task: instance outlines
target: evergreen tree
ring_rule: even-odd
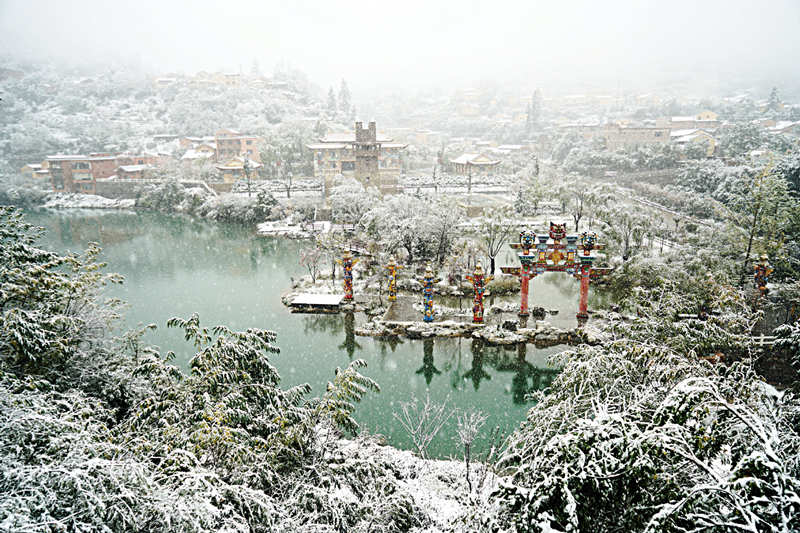
[[[351,97],[349,89],[345,80],[342,78],[339,94],[339,109],[343,115],[348,116],[351,111]]]
[[[313,130],[315,137],[321,138],[325,136],[327,132],[327,125],[319,119],[315,125]]]
[[[771,90],[768,101],[768,109],[775,111],[777,111],[780,109],[781,101],[779,96],[777,87],[773,87]]]
[[[332,86],[329,89],[327,101],[327,109],[331,116],[335,115],[337,110],[337,102],[336,95]]]

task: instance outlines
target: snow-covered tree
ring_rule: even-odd
[[[343,78],[341,82],[339,93],[338,110],[344,117],[348,117],[352,110],[352,103],[351,98],[350,91],[346,82]]]
[[[650,219],[641,213],[624,206],[614,208],[603,211],[600,217],[604,225],[604,233],[615,247],[625,262],[634,254],[640,251],[650,224]]]
[[[509,241],[513,233],[516,226],[516,221],[510,209],[506,208],[494,209],[488,214],[486,214],[480,219],[478,227],[478,238],[484,247],[489,259],[489,264],[488,274],[494,275],[496,267],[495,263],[496,257]]]
[[[501,507],[500,514],[483,513],[483,527],[529,531],[604,531],[675,532],[698,528],[714,531],[788,531],[800,527],[800,460],[800,433],[793,421],[800,405],[794,395],[779,392],[754,373],[749,360],[728,366],[699,361],[698,356],[737,347],[736,354],[750,354],[748,307],[716,301],[713,306],[723,309],[723,315],[713,321],[714,339],[698,350],[694,340],[703,338],[692,330],[701,322],[674,320],[668,315],[647,315],[631,324],[619,324],[617,340],[594,347],[585,346],[558,358],[565,366],[546,393],[534,393],[534,404],[523,427],[510,438],[501,462],[512,474],[493,494]],[[658,309],[680,306],[667,292]],[[649,300],[658,300],[658,294],[651,294]]]
[[[345,178],[336,181],[331,190],[330,203],[333,220],[338,223],[354,225],[360,224],[363,217],[379,200],[377,192],[374,188],[365,189],[362,184],[353,178]]]
[[[336,113],[338,107],[336,95],[332,86],[329,89],[327,99],[327,109],[329,116],[334,117]]]

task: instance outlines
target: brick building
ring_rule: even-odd
[[[261,161],[258,146],[259,137],[242,134],[234,130],[226,129],[222,129],[215,133],[216,153],[216,162],[225,162],[232,158],[241,156],[260,163]]]
[[[93,194],[96,192],[96,181],[114,176],[124,179],[144,179],[152,168],[164,164],[164,157],[157,154],[127,154],[93,153],[88,156],[84,155],[60,155],[48,156],[41,166],[47,168],[53,191]]]
[[[95,194],[95,179],[92,175],[91,170],[91,163],[88,157],[83,155],[56,155],[52,156],[47,156],[46,160],[50,174],[51,184],[54,191],[59,192],[78,192],[90,194]]]
[[[149,177],[149,174],[152,169],[152,166],[148,164],[138,164],[134,165],[123,165],[118,167],[116,177],[121,180],[128,180],[145,179]]]
[[[119,164],[118,164],[116,156],[109,153],[92,153],[88,158],[90,163],[92,176],[94,180],[107,178],[114,175]]]

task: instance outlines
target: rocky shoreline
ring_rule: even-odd
[[[536,322],[534,327],[508,329],[507,324],[512,321],[506,321],[503,326],[479,324],[449,320],[428,323],[415,321],[386,321],[379,319],[374,319],[360,327],[356,327],[354,331],[356,335],[388,339],[389,338],[404,337],[410,339],[421,339],[437,337],[463,337],[479,339],[490,345],[514,345],[524,343],[530,343],[541,348],[559,345],[600,344],[605,340],[605,336],[601,330],[592,326],[581,326],[568,330],[557,328],[544,321]]]

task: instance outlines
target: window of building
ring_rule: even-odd
[[[662,132],[658,131],[660,132],[655,132],[655,137],[660,137],[662,136]]]
[[[354,171],[355,169],[355,162],[342,161],[342,171]]]

